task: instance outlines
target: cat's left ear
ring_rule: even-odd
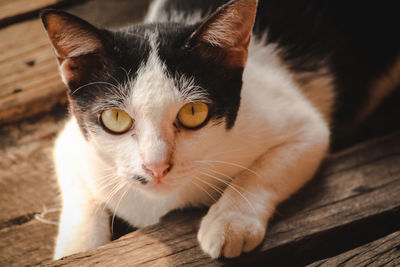
[[[105,69],[106,59],[106,41],[101,31],[87,22],[77,17],[62,11],[48,9],[50,10],[44,10],[41,14],[42,21],[59,63],[60,71],[63,80],[71,89],[89,81],[90,76],[100,72]]]
[[[207,57],[213,57],[217,56],[226,66],[233,68],[243,68],[247,60],[248,51],[252,30],[255,20],[257,9],[257,0],[232,0],[221,7],[215,12],[203,21],[199,27],[192,33],[187,42],[186,47],[190,48],[192,47],[201,46],[201,55]]]

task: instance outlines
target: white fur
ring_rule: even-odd
[[[56,167],[63,198],[63,206],[55,259],[103,244],[109,240],[108,219],[107,209],[136,226],[141,227],[157,223],[162,216],[172,210],[188,206],[209,205],[216,201],[202,221],[198,236],[201,248],[212,257],[224,256],[229,257],[237,256],[243,251],[249,251],[258,245],[264,237],[267,221],[272,215],[276,205],[301,187],[314,173],[324,156],[328,145],[329,135],[328,127],[322,115],[300,91],[284,68],[281,67],[273,46],[265,46],[252,40],[248,62],[244,72],[244,80],[241,105],[235,125],[231,130],[227,131],[224,123],[216,125],[210,123],[197,131],[176,131],[173,125],[179,110],[184,104],[195,99],[204,100],[207,94],[186,77],[180,79],[184,94],[174,87],[174,82],[165,73],[165,68],[158,58],[155,43],[148,61],[139,71],[136,79],[127,83],[133,93],[121,107],[134,119],[135,128],[126,134],[118,136],[109,135],[99,127],[95,128],[96,134],[89,136],[89,142],[84,139],[75,119],[71,119],[57,141],[55,152]],[[163,161],[170,158],[174,164],[172,170],[163,180],[162,184],[157,184],[146,174],[141,166],[145,163]],[[151,181],[146,186],[132,179],[134,173],[145,176]],[[227,183],[231,183],[220,197]]]
[[[108,222],[109,215],[117,215],[138,228],[156,223],[169,211],[189,206],[212,205],[200,226],[198,237],[202,249],[212,257],[233,257],[255,248],[264,237],[268,220],[272,215],[277,204],[299,189],[315,172],[326,152],[329,141],[328,119],[332,100],[314,96],[318,85],[330,92],[330,80],[316,82],[301,91],[279,59],[274,45],[265,46],[265,40],[251,40],[248,62],[244,71],[241,104],[234,127],[228,131],[223,123],[215,125],[211,123],[196,131],[183,130],[177,131],[173,125],[180,108],[188,102],[197,101],[208,102],[207,91],[196,85],[192,77],[169,77],[158,55],[155,33],[148,33],[147,37],[152,45],[149,59],[139,70],[135,80],[128,79],[122,86],[131,90],[110,89],[118,93],[130,91],[131,95],[121,97],[127,100],[121,106],[134,120],[134,128],[126,134],[116,136],[107,133],[96,125],[86,141],[73,117],[58,138],[55,150],[55,157],[58,180],[62,191],[63,205],[55,258],[96,247],[107,242],[110,238]],[[169,161],[174,166],[159,184],[143,170],[142,165]],[[158,13],[165,0],[155,1],[147,18],[148,22],[174,20]],[[149,182],[145,186],[131,177],[138,174],[148,178]],[[195,19],[187,19],[193,23],[200,19],[194,11]],[[176,89],[174,78],[178,80],[180,90]],[[100,111],[108,105],[100,105],[95,109]]]
[[[237,159],[233,162],[238,162],[252,170],[238,173],[232,183],[227,189],[217,203],[212,206],[207,215],[202,221],[198,235],[199,242],[204,251],[214,258],[219,256],[232,257],[238,256],[243,251],[248,251],[253,249],[260,243],[264,236],[267,222],[273,213],[276,205],[296,191],[313,175],[325,154],[329,143],[329,129],[322,116],[308,100],[302,95],[300,91],[289,78],[290,76],[278,65],[273,46],[262,47],[255,45],[253,40],[249,55],[249,61],[244,73],[244,82],[242,94],[242,103],[235,127],[241,137],[246,136],[246,140],[260,147],[262,151],[250,146],[245,152],[252,162],[244,162]],[[244,142],[238,140],[238,146]],[[241,196],[236,192],[241,190]]]

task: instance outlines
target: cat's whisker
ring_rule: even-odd
[[[116,213],[122,200],[125,196],[129,190],[129,187],[127,187],[127,188],[121,196],[118,202],[117,201],[117,205],[115,209],[114,210],[111,222],[111,234],[113,234],[114,225],[114,221],[115,219]]]
[[[101,201],[103,202],[96,208],[95,213],[96,215],[99,211],[101,207],[102,209],[102,213],[103,213],[105,209],[107,204],[107,200],[110,196],[111,194],[112,196],[112,191],[116,189],[115,188],[119,185],[118,184],[116,181],[115,183],[107,184],[106,188],[107,187],[109,186],[113,186],[112,188],[105,197],[105,201]],[[96,194],[100,192],[100,190],[96,190],[98,191],[94,194]]]
[[[240,195],[248,204],[253,210],[255,212],[256,210],[249,200],[235,187],[231,184],[211,174],[210,174],[200,171],[200,173],[207,176],[215,179],[220,182],[225,184]]]
[[[119,82],[114,76],[110,75],[107,76],[109,77],[115,81],[118,87],[122,87],[121,86],[120,80]]]
[[[125,73],[126,79],[123,84],[124,85],[120,85],[125,88],[129,88],[129,87],[132,82],[132,76],[131,78],[130,73],[132,69],[131,67],[128,72],[124,67],[121,66],[120,69]],[[128,98],[127,94],[125,93],[129,90],[124,90],[124,93],[125,99]]]
[[[113,180],[119,178],[119,177],[115,175],[116,174],[112,172],[108,173],[106,171],[106,173],[100,176],[99,180],[102,181],[106,181]]]
[[[217,192],[221,197],[224,193],[224,190],[215,185],[200,178],[196,176],[193,177],[195,178],[199,181],[207,185],[212,189]],[[232,199],[226,195],[224,195],[226,199],[227,197],[232,203]]]
[[[121,183],[119,184],[115,187],[115,188],[110,194],[108,198],[106,199],[104,209],[103,207],[103,212],[105,208],[110,202],[118,193],[119,191],[125,187],[125,184]]]
[[[195,180],[191,180],[191,183],[195,185],[197,187],[202,191],[206,193],[214,202],[214,204],[217,200],[204,188],[198,184],[193,181]]]
[[[93,193],[97,194],[101,192],[107,188],[118,183],[119,181],[118,177],[117,179],[110,180],[104,181],[99,184],[99,186],[101,187],[97,188],[96,192]]]
[[[109,193],[107,197],[106,197],[104,202],[103,203],[103,208],[102,212],[104,213],[105,209],[106,208],[108,204],[111,200],[118,192],[119,191],[125,186],[123,183],[117,183],[112,189]]]
[[[199,177],[195,176],[193,177],[197,179],[197,180],[202,182],[207,185],[213,189],[221,195],[225,192],[220,188],[217,186],[202,179]]]
[[[111,187],[113,188],[118,184],[118,180],[114,180],[109,182],[103,183],[93,191],[94,196],[95,195],[100,195],[105,193],[108,191],[104,191],[107,189]]]
[[[121,100],[126,99],[126,97],[125,93],[121,90],[122,89],[115,86],[112,87],[105,87],[105,89],[107,89],[110,93],[112,96],[112,98],[116,98],[113,96],[119,96],[117,97]]]
[[[254,171],[246,167],[236,163],[229,162],[218,160],[197,160],[197,162],[202,162],[215,163],[219,163],[233,166],[241,168],[244,170],[246,170],[260,178],[262,178],[261,175],[260,175]]]
[[[75,93],[83,88],[88,87],[86,86],[97,85],[108,85],[112,87],[116,87],[117,88],[116,86],[110,83],[106,82],[91,82],[89,83],[88,83],[79,87],[72,92],[71,95],[71,96],[75,94]]]
[[[128,69],[130,70],[128,71],[123,67],[121,66],[120,68],[123,70],[127,78],[128,83],[131,79],[130,77],[130,73],[132,69]]]
[[[104,173],[101,177],[100,179],[102,180],[105,179],[112,177],[116,177],[116,176],[114,172],[104,171]]]
[[[227,150],[220,151],[216,153],[214,153],[208,156],[211,158],[215,158],[213,157],[219,156],[221,155],[230,153],[235,152],[239,152],[244,150],[244,148],[239,148],[235,149]]]
[[[99,166],[98,171],[100,173],[104,173],[108,174],[106,173],[114,174],[116,170],[115,167],[107,166]]]
[[[229,179],[229,182],[233,181],[234,178],[221,172],[217,171],[213,169],[207,168],[202,167],[203,170],[205,170],[213,172]],[[241,190],[249,194],[253,194],[254,195],[253,193],[245,189],[244,187],[234,184],[231,183],[230,185],[237,187],[236,188]]]

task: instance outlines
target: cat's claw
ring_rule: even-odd
[[[218,212],[213,209],[211,209],[207,215],[202,220],[198,234],[198,239],[201,246],[202,250],[208,254],[213,258],[217,258],[223,256],[227,258],[238,257],[243,252],[251,251],[259,245],[263,239],[266,231],[266,226],[262,219],[235,211],[228,211]]]

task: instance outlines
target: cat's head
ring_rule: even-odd
[[[42,19],[58,60],[62,79],[67,86],[71,110],[88,142],[94,149],[99,157],[108,165],[106,169],[127,183],[148,192],[171,191],[179,184],[185,183],[189,176],[196,173],[197,164],[202,160],[217,158],[222,154],[222,150],[229,147],[229,133],[234,127],[240,103],[243,70],[246,63],[249,43],[255,16],[257,0],[236,0],[228,3],[200,23],[189,25],[173,23],[135,25],[125,29],[114,31],[99,29],[76,17],[61,11],[47,10],[42,13]]]

